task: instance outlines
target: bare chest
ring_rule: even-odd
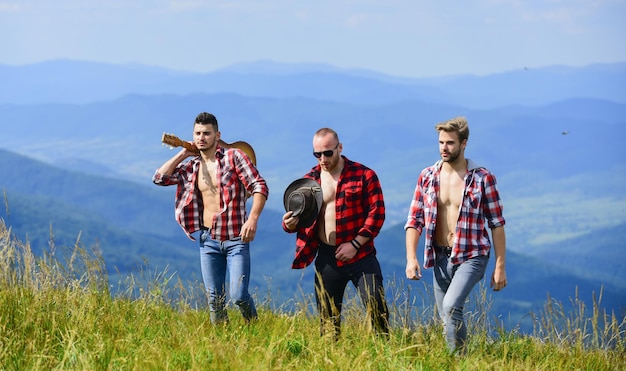
[[[330,203],[334,203],[336,196],[336,190],[338,182],[330,175],[322,172],[321,177],[321,184],[323,196],[323,201],[325,205]]]
[[[442,172],[440,175],[440,186],[438,198],[438,204],[445,206],[451,206],[455,208],[458,208],[462,201],[465,186],[464,175],[455,172],[447,173]]]
[[[207,161],[207,162],[202,161],[200,166],[200,170],[198,174],[197,181],[197,185],[199,190],[203,193],[208,192],[216,194],[219,188],[219,184],[217,174],[217,167],[216,162]]]

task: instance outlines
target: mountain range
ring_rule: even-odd
[[[325,125],[337,129],[346,156],[378,171],[389,213],[377,244],[383,271],[393,281],[404,281],[404,221],[418,172],[438,159],[435,123],[459,115],[467,116],[471,131],[466,155],[496,173],[507,217],[507,270],[510,286],[496,295],[494,311],[514,313],[516,319],[545,301],[548,296],[566,301],[577,292],[586,301],[602,289],[604,307],[624,315],[626,282],[618,265],[626,223],[626,152],[622,143],[626,105],[626,63],[580,67],[559,66],[484,76],[449,76],[438,78],[412,79],[320,65],[285,65],[266,61],[236,66],[204,75],[137,65],[120,66],[74,61],[53,61],[28,66],[0,66],[0,169],[5,176],[1,182],[6,205],[0,217],[39,254],[54,246],[74,246],[79,235],[82,244],[99,247],[114,282],[144,264],[173,270],[184,281],[199,282],[196,244],[188,240],[173,219],[174,189],[154,187],[149,179],[156,168],[174,153],[159,143],[163,131],[190,137],[194,116],[203,110],[216,113],[224,141],[245,140],[255,148],[259,169],[270,185],[270,195],[253,248],[253,283],[260,293],[269,291],[287,301],[301,291],[312,292],[311,270],[290,271],[294,239],[280,229],[283,190],[316,163],[310,153],[312,133]]]

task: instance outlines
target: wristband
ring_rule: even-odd
[[[358,250],[363,246],[355,239],[354,238],[351,242],[351,243],[356,250]]]

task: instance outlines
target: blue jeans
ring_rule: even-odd
[[[464,305],[470,293],[474,287],[484,276],[489,260],[489,256],[479,256],[468,260],[458,265],[451,264],[449,256],[442,254],[437,254],[436,259],[436,263],[433,272],[433,282],[435,298],[438,311],[444,326],[444,334],[448,348],[452,352],[463,349],[467,336],[467,331],[464,319]]]
[[[250,258],[249,243],[242,242],[240,238],[224,241],[218,241],[211,238],[209,229],[200,232],[200,256],[202,275],[205,287],[207,291],[211,322],[215,324],[229,321],[226,310],[226,276],[228,268],[229,284],[229,294],[231,299],[239,308],[243,316],[247,321],[257,318],[257,314],[253,299],[249,294],[250,266]]]

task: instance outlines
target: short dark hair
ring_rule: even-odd
[[[218,122],[216,118],[213,114],[207,112],[203,112],[199,114],[198,114],[194,122],[194,126],[196,124],[208,125],[212,125],[215,131],[217,132],[218,130]]]

